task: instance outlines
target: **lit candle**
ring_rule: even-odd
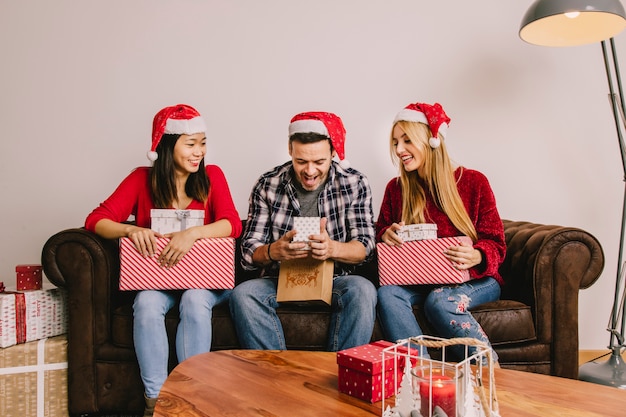
[[[438,406],[445,412],[448,417],[452,417],[456,416],[456,389],[454,380],[446,375],[431,375],[431,380],[420,381],[420,393],[421,405],[420,409],[422,416],[426,417],[431,416],[431,412]],[[432,397],[432,411],[430,407]]]

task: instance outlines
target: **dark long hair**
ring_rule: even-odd
[[[156,150],[158,157],[154,162],[150,176],[152,197],[156,208],[167,208],[171,207],[173,202],[177,200],[177,193],[175,177],[175,168],[173,154],[175,145],[181,135],[173,134],[164,134]],[[185,184],[185,191],[188,196],[196,200],[206,203],[208,196],[210,184],[205,169],[204,161],[202,158],[198,171],[190,174]]]

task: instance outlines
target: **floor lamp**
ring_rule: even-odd
[[[624,180],[626,184],[626,150],[622,133],[626,126],[625,107],[616,51],[613,37],[620,33],[626,26],[626,13],[619,0],[537,0],[531,5],[523,18],[519,34],[522,40],[535,45],[560,47],[581,45],[600,42],[602,49],[609,89],[609,97],[618,138],[624,174]],[[610,333],[610,358],[604,362],[592,361],[582,365],[579,370],[579,379],[600,384],[626,389],[626,365],[622,359],[621,352],[626,346],[624,342],[626,318],[626,306],[624,302],[626,291],[623,287],[625,268],[622,258],[624,249],[626,218],[626,189],[624,190],[617,272],[613,306],[610,321],[607,329]]]

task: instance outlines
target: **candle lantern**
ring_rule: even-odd
[[[386,372],[400,372],[403,376],[401,382],[392,394],[383,392],[382,417],[500,417],[493,374],[494,366],[492,358],[492,349],[484,342],[471,338],[461,338],[445,339],[429,336],[420,336],[402,340],[382,351],[383,361],[393,361],[394,368]],[[428,349],[431,357],[425,358],[417,353],[423,349]]]

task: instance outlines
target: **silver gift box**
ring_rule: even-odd
[[[414,224],[402,226],[400,230],[397,233],[402,240],[406,242],[411,241],[433,239],[437,239],[437,225],[435,224],[423,223],[425,224]]]

